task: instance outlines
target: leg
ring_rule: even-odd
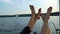
[[[32,29],[34,24],[35,14],[35,9],[33,5],[30,5],[30,8],[32,13],[31,18],[28,25],[30,28],[30,32]]]
[[[47,10],[47,14],[46,15],[48,20],[50,18],[51,10],[52,12],[52,7],[49,7]],[[52,34],[51,33],[49,26],[47,30],[48,34]]]
[[[30,34],[30,32],[31,32],[34,25],[36,21],[36,20],[40,18],[39,16],[41,12],[41,8],[39,9],[39,13],[37,14],[35,14],[35,10],[33,6],[31,4],[30,7],[32,13],[31,18],[29,22],[28,26],[26,26],[23,30],[21,34]]]
[[[35,18],[33,15],[34,19],[31,17],[33,19],[30,19],[29,26],[32,31],[32,29],[38,19],[40,19],[41,8],[39,9],[37,14],[35,14]]]
[[[34,6],[30,5],[30,8],[32,13],[31,18],[29,24],[25,27],[21,33],[22,34],[30,34],[32,28],[31,24],[32,25],[33,22],[34,24],[35,12]]]
[[[47,14],[45,15],[41,15],[43,22],[44,22],[43,25],[41,32],[41,34],[50,34],[50,30],[48,26],[48,20],[50,16],[51,10],[52,12],[52,7],[49,7],[47,11]]]
[[[47,13],[46,16],[48,20],[49,20],[52,9],[52,7],[50,7],[47,9]],[[48,34],[51,34],[50,28],[48,27],[47,26],[48,29],[47,30]]]
[[[41,15],[43,22],[44,22],[42,27],[41,34],[47,34],[47,32],[48,20],[45,20],[45,16],[47,15]]]

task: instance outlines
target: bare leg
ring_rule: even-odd
[[[22,30],[21,34],[30,34],[30,32],[31,32],[34,25],[39,18],[40,18],[41,8],[37,11],[40,11],[36,14],[35,15],[35,10],[33,5],[30,5],[30,8],[32,13],[31,18],[29,22],[28,26],[27,26]]]
[[[34,23],[35,15],[35,10],[33,5],[30,5],[30,8],[32,13],[31,18],[28,25],[30,28],[30,32],[32,28]]]
[[[25,27],[21,33],[22,34],[30,34],[31,31],[33,26],[32,24],[34,23],[35,14],[35,10],[33,5],[30,5],[30,8],[32,13],[31,18],[28,25]]]
[[[48,20],[50,16],[51,10],[52,12],[52,7],[49,7],[47,11],[47,14],[45,16],[44,14],[42,15],[41,16],[44,23],[43,24],[42,31],[41,29],[41,34],[50,34],[50,30],[48,26]]]
[[[41,17],[39,17],[41,12],[41,8],[37,11],[39,11],[36,15],[35,12],[34,6],[30,5],[30,8],[32,13],[30,21],[28,25],[29,25],[30,29],[30,31],[31,31],[33,27],[36,22],[36,20],[40,18]]]

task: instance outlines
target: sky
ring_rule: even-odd
[[[39,8],[42,8],[42,12],[40,13],[46,13],[48,8],[51,6],[53,7],[52,12],[56,12],[59,11],[59,0],[0,0],[0,15],[13,15],[18,13],[19,14],[31,14],[31,11],[29,5],[33,5],[35,9],[36,13],[37,13]]]

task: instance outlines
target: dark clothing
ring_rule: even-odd
[[[36,32],[33,33],[36,34]]]
[[[22,31],[20,34],[30,34],[31,30],[30,32],[30,27],[28,26],[26,26]]]

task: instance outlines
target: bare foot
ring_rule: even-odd
[[[44,23],[45,21],[45,16],[47,15],[42,14],[41,17],[43,21]]]
[[[35,9],[33,5],[30,5],[31,13],[32,11],[32,16],[35,16]]]
[[[39,9],[37,14],[35,14],[35,19],[40,19],[41,12],[41,8]]]
[[[45,20],[50,18],[51,10],[52,12],[52,7],[49,7],[47,10],[47,14],[46,15],[42,14],[41,16],[43,21],[45,21]]]
[[[46,15],[49,20],[50,16],[50,15],[52,11],[52,7],[49,7],[47,10],[47,14]]]
[[[34,22],[35,16],[35,9],[33,5],[29,5],[31,10],[32,15],[31,16],[30,22]],[[30,23],[29,22],[29,24],[30,24]]]

